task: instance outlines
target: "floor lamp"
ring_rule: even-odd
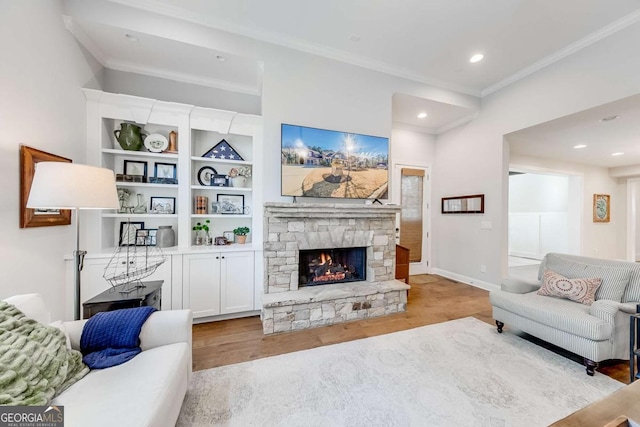
[[[27,204],[27,208],[51,209],[71,209],[76,211],[76,248],[74,252],[75,310],[75,319],[80,320],[80,310],[81,272],[86,251],[80,249],[80,209],[115,209],[119,208],[114,172],[108,169],[78,164],[58,162],[41,162],[37,163]]]

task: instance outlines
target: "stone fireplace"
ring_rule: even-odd
[[[395,273],[395,216],[401,209],[397,206],[375,205],[285,203],[265,203],[264,256],[265,277],[262,316],[264,334],[309,328],[405,311],[408,285],[394,279]]]

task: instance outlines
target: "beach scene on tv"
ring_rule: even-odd
[[[282,171],[282,195],[329,198],[387,199],[388,189],[388,142],[387,138],[282,124],[282,151],[281,155]]]

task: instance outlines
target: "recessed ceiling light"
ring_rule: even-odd
[[[605,122],[614,120],[620,118],[620,116],[618,115],[612,115],[604,117],[599,121]]]
[[[127,33],[123,36],[125,37],[127,41],[132,42],[138,42],[138,38],[134,35]]]
[[[474,54],[469,60],[469,62],[474,63],[478,62],[482,60],[484,56],[483,54]]]
[[[360,36],[355,34],[351,34],[349,37],[350,40],[354,42],[358,42],[362,39],[361,38]]]
[[[216,59],[222,62],[226,61],[226,57],[222,55],[218,55],[217,54]]]
[[[619,156],[625,154],[622,152],[616,152],[611,154],[613,156]]]
[[[587,145],[583,144],[578,144],[580,145],[576,145],[572,148],[576,149],[579,149],[587,147]]]
[[[427,117],[427,113],[423,112],[420,113],[416,116],[420,119],[426,118]]]

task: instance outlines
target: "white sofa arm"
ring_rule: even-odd
[[[615,301],[609,300],[596,300],[589,308],[589,314],[611,323],[613,325],[615,322],[615,317],[618,311],[623,309],[624,304]]]
[[[190,349],[192,344],[192,314],[190,310],[167,310],[165,311],[157,311],[152,314],[143,325],[140,335],[141,345],[142,351],[164,345],[181,342],[186,342]],[[63,323],[69,335],[72,347],[77,350],[80,350],[80,342],[82,331],[87,320],[80,320]]]
[[[531,292],[535,291],[539,289],[541,285],[537,280],[529,280],[511,277],[502,280],[501,286],[501,290],[507,292],[511,293],[522,294]]]
[[[153,348],[169,344],[184,342],[191,348],[192,344],[192,314],[191,310],[167,310],[154,312],[147,320],[143,326],[140,334],[141,346],[143,351]]]

